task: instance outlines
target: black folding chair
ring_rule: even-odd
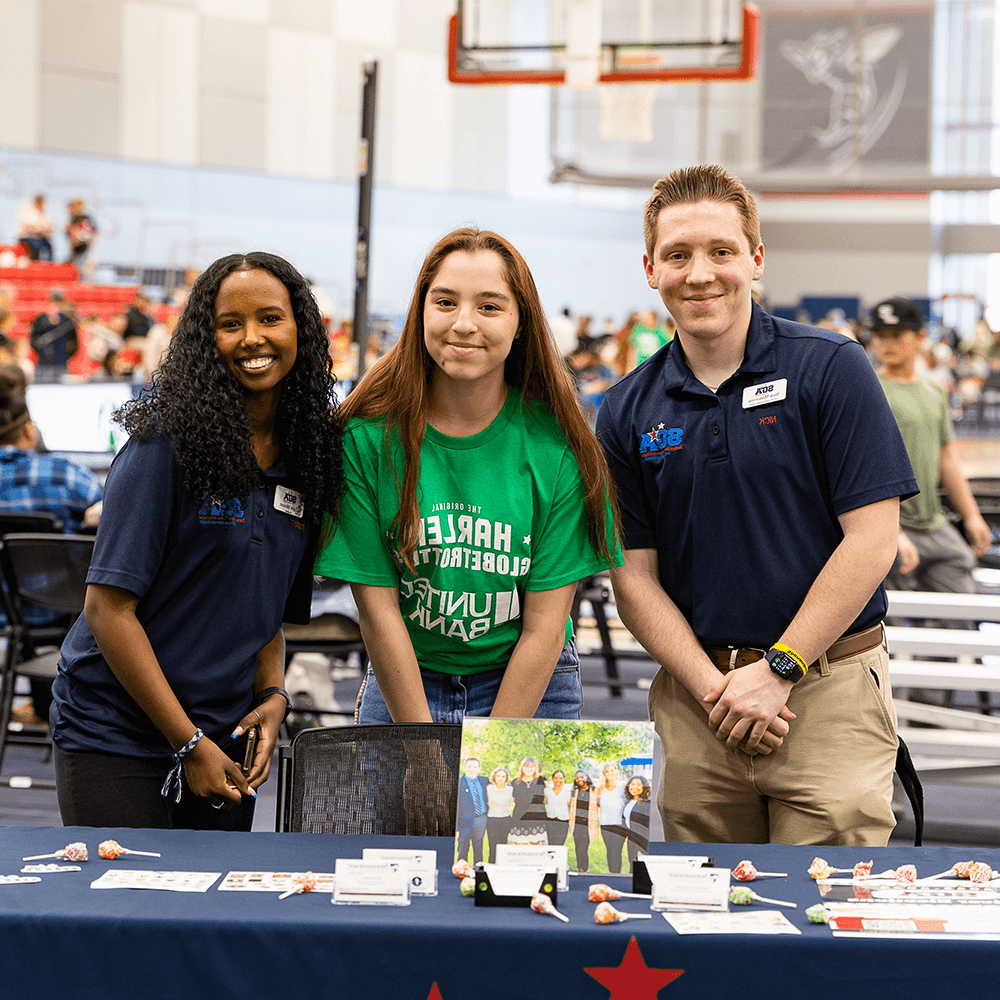
[[[29,533],[6,534],[0,544],[0,571],[4,580],[3,603],[8,623],[4,631],[7,641],[0,678],[0,771],[11,734],[9,729],[16,679],[22,676],[51,683],[56,677],[60,645],[76,617],[83,609],[86,591],[86,580],[95,540],[93,536]],[[61,616],[54,623],[32,624],[25,619],[24,604],[45,608]],[[35,786],[53,787],[52,781],[32,781]],[[47,734],[40,741],[48,745],[50,741]],[[11,779],[0,779],[0,784],[11,784]]]

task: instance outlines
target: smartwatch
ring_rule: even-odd
[[[783,679],[795,682],[799,681],[805,674],[799,662],[785,651],[776,648],[772,648],[765,654],[765,658],[773,672]]]

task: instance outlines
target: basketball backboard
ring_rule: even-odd
[[[756,6],[736,0],[458,0],[456,14],[451,18],[449,34],[449,80],[457,85],[526,84],[589,86],[600,84],[730,81],[751,79],[755,74],[759,16]]]

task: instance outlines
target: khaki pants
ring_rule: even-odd
[[[662,667],[652,682],[649,699],[650,713],[662,742],[663,761],[657,798],[666,840],[691,842],[815,844],[885,846],[895,823],[891,808],[892,782],[897,748],[896,721],[888,677],[888,652],[884,645],[831,663],[824,655],[792,689],[787,705],[797,715],[781,747],[768,756],[729,749],[709,729],[707,712]]]

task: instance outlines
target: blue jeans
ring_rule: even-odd
[[[421,669],[422,681],[433,721],[460,723],[465,715],[480,717],[489,716],[504,676],[504,668],[468,675],[455,675]],[[582,689],[575,640],[571,638],[564,647],[542,700],[535,714],[535,718],[579,719],[582,707]],[[389,723],[393,721],[379,689],[373,670],[370,665],[360,690],[355,716],[358,723]]]

